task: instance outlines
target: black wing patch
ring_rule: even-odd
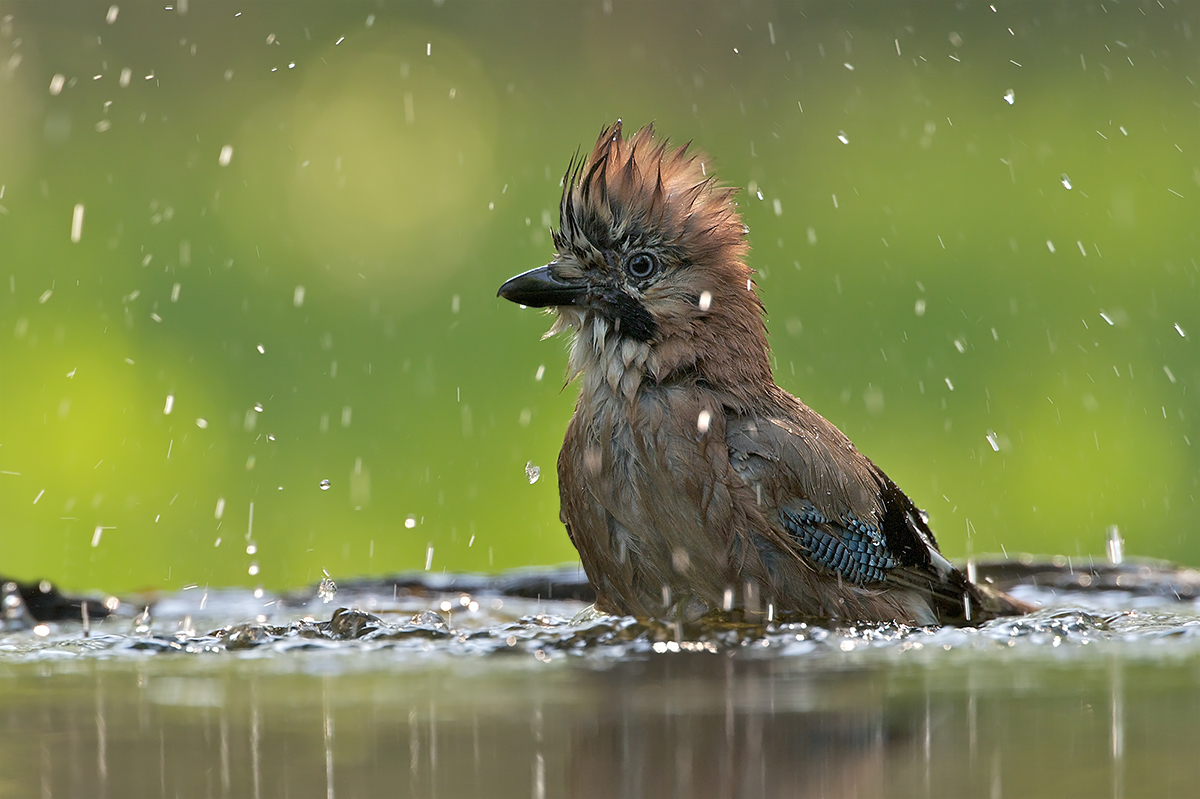
[[[782,524],[813,560],[859,585],[883,581],[888,570],[898,565],[899,561],[891,554],[881,529],[851,516],[833,523],[808,502],[797,510],[781,508]]]

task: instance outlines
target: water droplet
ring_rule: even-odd
[[[329,489],[331,485],[330,479],[322,479],[319,484],[320,490],[325,491]]]
[[[701,292],[698,303],[698,307],[703,311],[706,311],[710,309],[712,301],[712,293],[706,290]]]
[[[409,515],[405,520],[404,524],[406,528],[411,529],[416,527],[417,521],[414,515]]]
[[[697,430],[702,435],[706,433],[710,427],[712,416],[711,412],[706,409],[700,411],[697,420]]]
[[[1124,541],[1120,534],[1119,527],[1116,525],[1108,526],[1106,543],[1108,559],[1111,564],[1118,565],[1123,562],[1124,552]]]
[[[331,578],[326,570],[322,570],[324,575],[317,588],[317,594],[323,603],[328,603],[334,599],[338,589],[335,581]]]
[[[525,464],[525,474],[530,485],[534,484],[539,480],[541,471],[540,467],[535,465],[530,461]]]
[[[1010,106],[1014,104],[1015,100],[1015,93],[1013,89],[1009,89],[1004,93],[1003,98]]]
[[[1064,173],[1061,178],[1061,182],[1065,189],[1070,190],[1072,189],[1072,184],[1070,180],[1069,176]]]

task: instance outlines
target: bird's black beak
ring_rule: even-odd
[[[533,269],[509,279],[498,289],[498,296],[519,304],[532,307],[564,306],[574,304],[584,296],[587,288],[583,282],[574,282],[564,279],[557,274],[553,263]]]

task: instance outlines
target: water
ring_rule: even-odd
[[[1200,621],[1197,574],[1126,563],[1119,567],[1015,563],[976,565],[980,578],[1006,585],[1020,573],[1019,596],[1045,604],[1039,613],[974,629],[929,629],[884,625],[839,629],[801,624],[680,629],[591,614],[580,599],[538,600],[537,592],[585,596],[576,572],[529,574],[495,580],[437,575],[395,583],[343,584],[333,612],[314,591],[292,596],[198,588],[159,598],[148,612],[131,600],[84,635],[81,623],[61,622],[0,635],[0,796],[881,796],[1183,796],[1200,780],[1195,719],[1200,708]]]

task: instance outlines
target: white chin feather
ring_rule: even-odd
[[[542,341],[551,337],[557,334],[573,329],[579,330],[582,326],[583,320],[582,315],[577,309],[570,307],[559,307],[551,310],[556,314],[556,318],[550,329],[542,336]]]

